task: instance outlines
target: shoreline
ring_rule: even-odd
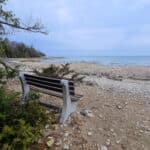
[[[82,81],[86,84],[92,86],[97,86],[103,89],[103,88],[107,90],[112,89],[115,91],[122,92],[123,90],[126,94],[131,93],[134,95],[141,95],[148,98],[150,95],[150,67],[144,66],[107,66],[89,62],[89,63],[81,62],[83,63],[77,62],[79,63],[72,63],[70,64],[70,68],[80,74],[80,75],[85,77],[86,78]],[[43,68],[48,68],[50,64],[54,64],[58,66],[59,66],[63,63],[45,63],[38,61],[20,61],[21,65],[20,70],[24,71],[31,72],[35,69],[39,70],[39,71]]]
[[[149,81],[150,79],[150,66],[139,66],[135,65],[125,66],[115,66],[105,65],[89,62],[78,62],[74,63],[70,63],[70,68],[83,75],[95,75],[98,77],[105,77],[109,79],[116,80],[120,80],[120,81],[124,79],[138,80],[145,81]],[[13,63],[20,64],[26,70],[39,69],[45,68],[52,64],[58,65],[59,66],[64,63],[57,63],[43,62],[40,60],[44,58],[24,59],[20,58],[18,59],[12,59],[11,62]],[[58,59],[56,58],[51,58],[54,59]],[[64,58],[59,58],[62,59]],[[20,68],[22,68],[21,66]]]
[[[64,137],[72,150],[81,149],[89,149],[96,150],[100,149],[101,145],[104,145],[108,150],[149,149],[150,145],[149,138],[150,140],[150,80],[150,67],[146,67],[144,66],[140,67],[134,66],[131,67],[105,66],[93,63],[72,63],[69,67],[82,75],[85,75],[86,77],[83,83],[76,85],[76,93],[83,95],[83,99],[79,102],[78,107],[77,113],[74,113],[70,120],[70,123],[62,128],[59,124],[56,123],[53,128],[44,129],[43,140],[49,136],[57,140],[64,141]],[[17,62],[21,65],[20,69],[23,71],[31,71],[35,68],[39,70],[46,67],[53,63],[30,62],[24,61],[26,62]],[[42,94],[40,100],[47,103],[53,104],[57,103],[55,98],[48,95]],[[20,82],[16,78],[16,81],[11,81],[11,83],[8,83],[9,87],[18,91],[21,90]],[[92,113],[92,117],[82,116],[81,113],[84,110],[88,110]],[[58,146],[55,146],[59,149],[62,149],[63,143]],[[58,114],[54,114],[54,116],[58,116]],[[74,144],[75,141],[78,144]]]
[[[11,61],[32,62],[40,62],[44,64],[48,63],[51,64],[51,63],[58,64],[63,64],[67,63],[71,64],[84,63],[95,64],[108,67],[150,67],[150,64],[146,64],[146,63],[144,64],[140,63],[142,64],[123,63],[111,62],[107,63],[109,62],[106,63],[98,62],[95,60],[96,61],[92,60],[94,61],[88,60],[68,60],[67,57],[61,56],[57,57],[59,56],[44,56],[42,57],[22,58],[9,58],[7,59]],[[134,56],[129,56],[132,57]],[[150,56],[146,56],[149,57],[150,57]],[[59,61],[62,60],[64,61]]]

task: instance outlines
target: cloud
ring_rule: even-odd
[[[124,32],[122,29],[114,28],[86,28],[88,29],[83,28],[79,29],[76,29],[59,32],[52,32],[52,40],[58,42],[58,45],[60,45],[60,43],[63,43],[68,50],[71,46],[73,49],[90,50],[96,50],[111,49],[116,48],[121,43],[124,38]]]
[[[136,48],[150,48],[150,22],[149,18],[150,8],[150,0],[100,0],[95,0],[91,1],[83,0],[79,1],[79,0],[74,1],[68,0],[39,0],[35,1],[27,0],[13,0],[8,3],[8,8],[12,9],[24,22],[36,21],[38,19],[42,21],[50,32],[48,36],[44,36],[29,34],[23,32],[10,36],[13,40],[21,40],[27,43],[35,45],[37,48],[46,50],[53,49],[57,50],[64,49],[70,50],[71,49],[78,49],[81,51],[92,50],[101,51],[105,50],[116,53],[116,49],[122,50],[126,48],[136,52]]]
[[[146,24],[142,26],[138,28],[138,29],[135,34],[131,35],[127,41],[126,42],[128,46],[128,47],[141,48],[150,48],[150,24]]]

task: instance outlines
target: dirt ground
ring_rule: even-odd
[[[132,68],[132,73],[127,69],[126,74],[129,74],[138,77],[138,80],[124,76],[122,71],[120,74],[122,75],[122,80],[116,80],[112,78],[100,77],[98,73],[93,74],[98,68],[86,70],[88,68],[82,69],[80,64],[78,64],[79,72],[82,70],[82,74],[86,74],[87,80],[86,78],[85,82],[76,86],[76,93],[83,95],[83,99],[78,103],[78,111],[73,114],[66,125],[61,125],[57,122],[52,125],[47,125],[43,131],[43,138],[39,140],[38,145],[31,149],[49,149],[60,150],[64,149],[75,150],[149,150],[150,148],[150,82],[147,80],[142,80],[148,77],[149,67],[145,68],[143,74],[136,71]],[[46,95],[41,96],[41,101],[52,102],[50,103],[59,102],[56,98]],[[51,115],[55,116],[56,120],[58,119],[60,113],[51,112],[51,110],[47,109],[46,112]],[[11,81],[13,82],[8,85],[14,89],[14,82],[16,87],[18,87],[19,83],[18,81]],[[80,113],[84,110],[89,110],[92,115],[88,116]],[[53,143],[51,147],[47,147],[47,141],[52,140],[53,138]],[[139,75],[142,75],[142,77],[139,81]],[[77,71],[76,63],[74,67]],[[101,70],[101,72],[106,72],[105,70]],[[112,72],[115,72],[114,68]],[[143,76],[144,73],[147,76]]]
[[[128,96],[126,93],[117,93],[111,90],[105,90],[100,88],[96,86],[94,87],[84,85],[77,87],[77,91],[84,95],[83,100],[79,102],[78,108],[78,112],[74,114],[71,118],[69,122],[66,126],[61,126],[55,123],[52,131],[51,128],[45,129],[46,137],[53,137],[56,141],[52,149],[63,149],[64,144],[67,144],[71,150],[102,150],[102,145],[107,147],[108,150],[149,150],[150,146],[150,99],[143,99],[143,97],[132,95],[131,92]],[[80,111],[86,109],[93,111],[92,112],[93,116],[81,116]],[[52,99],[46,96],[44,96],[48,99]],[[59,144],[57,143],[59,140]]]

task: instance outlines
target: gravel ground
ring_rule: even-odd
[[[43,131],[44,138],[40,140],[37,149],[44,149],[47,145],[47,141],[53,139],[54,141],[50,149],[55,149],[59,150],[63,149],[78,150],[149,150],[150,148],[150,83],[149,79],[150,75],[150,67],[139,66],[123,67],[118,67],[104,66],[96,64],[90,63],[77,63],[75,64],[71,64],[72,68],[86,77],[84,83],[76,85],[76,92],[84,95],[83,100],[79,102],[78,111],[72,115],[70,119],[68,124],[64,126],[55,123],[46,127]],[[23,70],[46,67],[50,64],[42,64],[39,62],[21,62],[24,66]],[[41,100],[54,103],[57,99],[44,94],[41,98]],[[14,89],[19,89],[19,81],[11,81],[9,84],[10,87]],[[57,119],[60,113],[52,113]],[[90,112],[90,116],[88,113],[83,116],[83,112]],[[47,113],[51,114],[51,110],[47,110]]]

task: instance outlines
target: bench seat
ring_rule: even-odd
[[[53,96],[61,98],[63,98],[63,94],[49,90],[44,89],[35,87],[35,86],[30,85],[30,88],[35,91],[40,92]],[[78,94],[74,94],[76,95],[71,96],[71,101],[75,101],[74,102],[82,99],[83,96]]]
[[[77,101],[82,100],[80,99],[84,96],[75,93],[75,87],[73,81],[71,81],[64,79],[51,78],[40,76],[35,75],[22,72],[19,73],[19,78],[21,82],[22,88],[23,93],[22,104],[26,104],[25,103],[28,98],[29,93],[30,89],[53,96],[58,97],[63,99],[63,103],[61,115],[60,119],[60,123],[65,123],[70,115],[72,113],[76,111],[77,103]]]

